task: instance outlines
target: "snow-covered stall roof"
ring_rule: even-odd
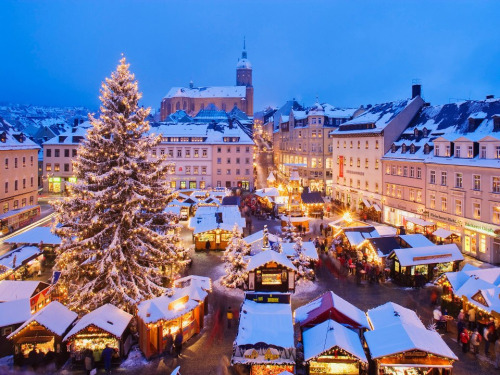
[[[307,326],[310,322],[311,324],[322,315],[328,313],[329,318],[336,319],[339,323],[351,325],[355,328],[369,328],[369,324],[366,316],[364,312],[352,304],[342,298],[331,291],[329,291],[319,297],[295,310],[295,321],[302,326]]]
[[[411,325],[425,329],[425,327],[417,315],[414,311],[392,302],[387,302],[387,303],[367,311],[367,315],[370,323],[373,329],[376,330],[389,326],[399,324]]]
[[[189,287],[183,288],[176,288],[171,296],[166,295],[141,302],[138,306],[137,316],[141,318],[146,323],[155,323],[161,320],[168,321],[179,317],[194,309],[198,306],[199,302],[190,296],[193,286]],[[205,291],[200,288],[198,288],[197,294],[198,296],[207,295]],[[182,299],[188,297],[187,302]]]
[[[464,258],[461,252],[458,248],[456,244],[447,244],[445,245],[435,245],[423,247],[418,247],[398,249],[393,250],[391,254],[395,254],[400,264],[404,267],[427,264],[442,263],[446,263],[454,261],[462,261]]]
[[[194,217],[191,218],[189,222],[189,228],[193,230],[193,234],[198,234],[219,228],[223,230],[231,231],[236,223],[241,233],[246,225],[245,218],[242,217],[238,206],[229,205],[227,206],[203,206],[198,208]],[[222,213],[222,223],[217,223],[216,217],[215,213]]]
[[[294,348],[294,335],[291,306],[290,304],[274,303],[259,303],[246,299],[241,307],[240,322],[237,336],[235,340],[235,345],[254,345],[261,342],[270,345],[277,346],[283,348]]]
[[[178,279],[174,280],[174,287],[178,288],[182,288],[190,286],[195,286],[200,288],[211,293],[212,289],[212,282],[209,277],[194,275],[189,275]]]
[[[314,261],[318,261],[319,259],[318,253],[315,246],[313,242],[308,241],[302,243],[302,248],[303,246],[305,256],[310,260]],[[283,242],[281,245],[282,251],[287,257],[294,257],[296,254],[296,250],[294,249],[295,243],[287,243]]]
[[[368,226],[367,227],[345,228],[344,230],[344,234],[347,238],[351,246],[357,246],[362,243],[365,239],[370,238],[381,237],[377,231],[374,227]]]
[[[452,232],[442,228],[438,228],[437,230],[433,232],[433,236],[434,235],[441,238],[445,239],[453,235],[453,233]]]
[[[420,226],[425,227],[429,226],[433,226],[437,225],[433,222],[431,222],[415,217],[405,217],[404,219],[407,221]]]
[[[408,245],[410,247],[422,247],[431,246],[435,244],[427,238],[422,234],[409,234],[407,235],[400,235],[399,237],[405,241]]]
[[[22,299],[28,299],[32,297],[37,289],[42,283],[44,287],[49,285],[38,281],[34,281],[30,280],[25,281],[3,280],[0,283],[0,302],[4,302]]]
[[[247,266],[247,271],[251,271],[264,265],[268,263],[273,262],[280,264],[287,268],[292,270],[297,271],[296,267],[293,264],[287,257],[285,254],[277,252],[273,250],[265,250],[251,257],[249,262]]]
[[[121,337],[128,326],[133,316],[126,312],[111,304],[106,304],[85,315],[80,319],[76,323],[70,331],[64,338],[63,341],[67,341],[74,335],[90,326],[94,326],[100,328],[105,331],[110,333],[116,337]]]
[[[17,329],[6,338],[10,339],[32,322],[35,321],[40,325],[44,326],[48,330],[61,337],[67,329],[77,318],[77,314],[66,307],[59,302],[53,301],[36,313]]]
[[[453,360],[458,360],[457,357],[444,341],[438,332],[427,330],[424,326],[420,327],[410,324],[393,324],[371,331],[365,332],[364,336],[373,359],[389,356],[414,350],[422,351]]]
[[[37,246],[24,246],[13,250],[7,253],[0,257],[0,273],[6,272],[9,270],[13,270],[15,269],[24,263],[29,261],[37,257],[44,252]]]
[[[280,194],[277,188],[265,188],[261,189],[257,189],[254,194],[260,197],[276,197],[280,196]]]
[[[359,335],[353,331],[330,319],[303,332],[304,361],[309,361],[314,359],[333,348],[337,347],[349,353],[360,360],[361,362],[368,363],[367,359],[362,346]]]
[[[180,215],[181,210],[181,206],[179,205],[174,206],[168,205],[164,210],[165,213],[170,213],[176,215]]]
[[[243,238],[244,241],[251,246],[251,253],[257,253],[261,251],[263,247],[263,236],[264,232],[265,231],[261,230],[259,231],[254,233],[248,236]],[[276,235],[269,233],[268,234],[268,239],[271,244],[280,242],[280,238]]]
[[[24,299],[20,299],[14,300],[7,302],[0,303],[0,327],[5,327],[11,325],[23,323],[31,317],[31,307],[29,297]]]
[[[37,245],[41,242],[47,245],[60,245],[61,241],[60,237],[56,235],[51,232],[51,228],[47,227],[36,227],[27,231],[14,236],[4,241],[5,243],[28,244]]]

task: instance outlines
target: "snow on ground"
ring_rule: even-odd
[[[13,365],[13,355],[8,356],[2,357],[0,359],[0,373],[4,373],[11,369]]]
[[[122,368],[133,368],[148,365],[149,361],[144,357],[137,344],[131,348],[131,349],[126,360],[122,362],[123,363],[119,366]]]
[[[226,287],[221,284],[221,280],[222,276],[216,280],[212,285],[214,289],[218,292],[223,294],[224,295],[229,295],[229,296],[238,298],[239,297],[243,298],[244,292],[243,290],[235,288],[235,289]]]
[[[319,286],[317,282],[312,281],[308,280],[300,279],[300,280],[296,282],[296,289],[294,295],[298,296],[302,294],[306,294],[314,292]]]

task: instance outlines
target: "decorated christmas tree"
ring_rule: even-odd
[[[228,244],[222,258],[225,264],[224,268],[226,273],[221,280],[221,284],[230,288],[243,288],[248,278],[248,273],[246,270],[247,262],[244,258],[250,254],[250,245],[244,241],[237,225],[235,225],[232,231],[232,234],[228,242]]]
[[[150,110],[137,105],[141,97],[134,75],[129,72],[129,65],[123,57],[116,70],[102,85],[100,98],[101,104],[99,118],[90,117],[91,125],[78,150],[78,155],[73,165],[77,181],[71,188],[69,196],[62,201],[52,203],[56,211],[56,221],[55,232],[62,238],[55,269],[62,271],[59,281],[68,294],[68,304],[70,308],[83,312],[92,310],[109,302],[132,313],[136,303],[167,293],[166,278],[179,272],[188,262],[187,253],[181,248],[174,214],[164,212],[166,205],[173,197],[165,178],[171,165],[163,157],[149,158],[152,149],[159,144],[161,137],[149,134],[149,124],[146,120]]]
[[[295,233],[293,224],[291,222],[290,218],[289,218],[285,227],[283,227],[281,237],[283,241],[283,242],[288,243],[294,242],[296,234]]]
[[[305,253],[305,248],[303,247],[303,243],[302,239],[300,235],[296,235],[294,239],[294,247],[293,247],[295,251],[294,256],[292,259],[292,263],[294,264],[297,269],[297,275],[298,279],[302,278],[310,280],[313,280],[315,276],[314,271],[310,266],[310,262],[307,257]]]

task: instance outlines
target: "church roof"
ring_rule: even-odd
[[[171,88],[170,90],[163,99],[179,97],[192,98],[216,98],[223,97],[246,98],[246,86],[211,86],[209,87],[196,87],[192,88],[176,87]]]

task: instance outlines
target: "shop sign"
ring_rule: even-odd
[[[339,177],[343,178],[344,176],[344,156],[339,156]]]
[[[184,296],[176,300],[171,302],[168,306],[168,310],[175,310],[179,307],[186,304],[189,300],[189,296],[187,295]]]
[[[290,294],[279,294],[259,293],[246,293],[245,299],[260,303],[278,303],[289,304],[290,302]]]
[[[404,357],[426,357],[428,355],[427,352],[417,350],[413,351],[404,353]]]
[[[438,220],[447,222],[457,226],[462,226],[462,221],[451,217],[445,216],[440,215],[433,212],[429,212],[429,217],[435,220]]]
[[[486,224],[483,223],[466,221],[464,227],[467,229],[474,231],[491,236],[496,236],[496,235],[495,231],[499,228],[498,227],[490,226]]]
[[[72,183],[76,183],[77,182],[77,178],[75,177],[69,177],[68,180],[68,182]]]
[[[61,180],[61,177],[50,177],[49,180],[49,182],[59,182],[60,184]]]

